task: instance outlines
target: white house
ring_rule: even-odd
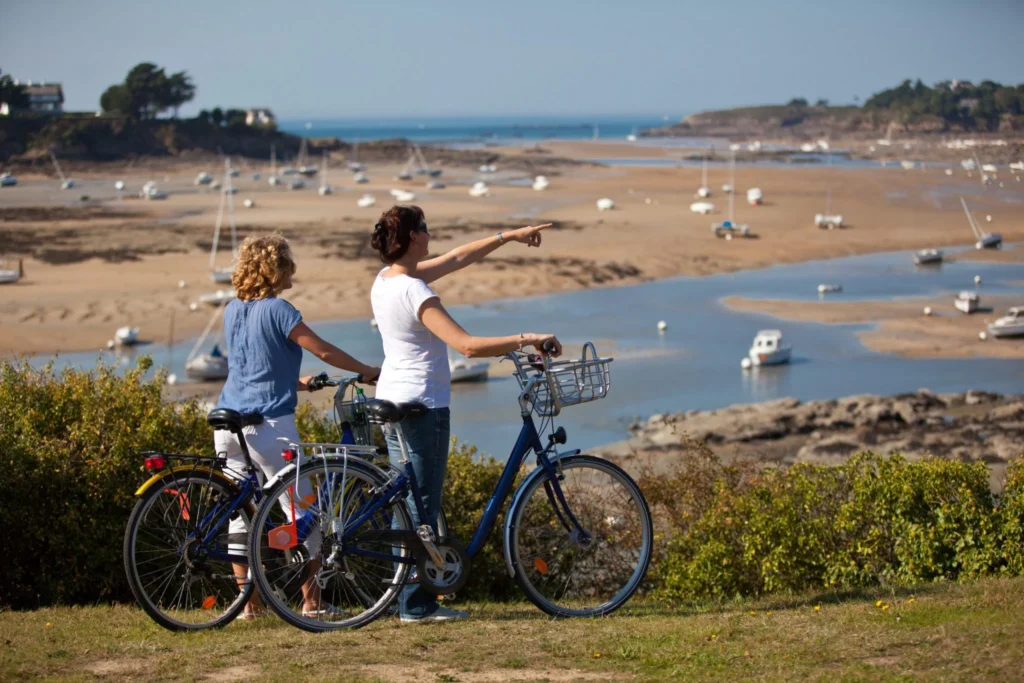
[[[259,126],[268,126],[275,125],[275,116],[269,108],[253,108],[246,111],[246,124],[250,126],[258,125]]]

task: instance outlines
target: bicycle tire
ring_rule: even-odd
[[[142,609],[159,625],[171,631],[189,631],[223,627],[235,619],[243,610],[253,591],[253,582],[249,579],[226,604],[224,611],[213,612],[220,600],[220,592],[226,597],[233,595],[232,586],[238,587],[234,578],[216,589],[208,579],[205,560],[196,565],[196,573],[186,562],[184,568],[187,594],[174,592],[171,598],[180,596],[177,602],[178,610],[173,610],[163,603],[166,587],[154,596],[153,580],[145,579],[161,569],[142,566],[169,558],[173,551],[179,557],[170,571],[172,575],[181,568],[188,551],[181,552],[186,543],[192,516],[202,519],[204,506],[211,501],[203,501],[203,494],[193,487],[211,488],[219,498],[234,499],[240,494],[239,489],[219,479],[197,473],[169,475],[145,492],[135,505],[127,525],[123,548],[124,565],[130,588]],[[155,540],[158,527],[148,530],[144,527],[152,513],[159,513],[162,522],[175,524],[165,529],[178,535],[170,542]],[[250,499],[235,510],[249,524],[255,512],[255,507]],[[156,549],[143,546],[161,544],[176,550],[163,552],[163,557],[144,557],[148,553],[157,553]],[[196,621],[183,620],[185,616],[201,616],[208,612],[213,618]],[[197,581],[208,590],[198,592],[198,602],[192,593]],[[229,541],[226,528],[223,536]]]
[[[539,468],[529,475],[514,499],[505,527],[505,554],[517,583],[528,599],[544,612],[555,617],[598,617],[612,613],[628,601],[640,586],[650,564],[653,540],[653,525],[648,504],[638,486],[622,469],[608,461],[593,456],[577,455],[561,459],[557,465],[564,474],[560,484],[570,509],[592,537],[589,543],[580,543],[561,522],[563,513],[552,507],[544,485],[550,481],[546,471]],[[552,575],[571,559],[574,569],[579,558],[587,559],[588,549],[610,548],[607,561],[594,571],[603,575],[576,577],[579,596],[607,591],[600,588],[601,579],[614,587],[614,594],[596,604],[586,606],[563,604],[545,592],[548,585],[557,586]],[[584,470],[602,473],[621,487],[627,498],[622,511],[635,510],[635,518],[627,521],[608,510],[595,510],[595,506],[580,500],[569,479]],[[536,527],[535,537],[545,534],[564,549],[556,556],[544,557],[539,544],[526,536],[530,526]],[[640,539],[635,559],[622,548],[634,539]],[[595,483],[584,489],[591,495],[601,492]],[[572,571],[564,583],[563,601],[572,580]],[[628,573],[628,578],[618,587],[619,579]]]
[[[324,532],[315,552],[310,550],[308,542],[300,542],[291,549],[273,549],[267,534],[286,519],[279,500],[297,480],[293,474],[284,477],[268,489],[256,513],[248,540],[248,554],[255,584],[265,604],[289,624],[310,632],[355,629],[367,625],[385,613],[398,596],[408,577],[411,564],[375,560],[382,573],[357,579],[356,570],[361,559],[355,556],[341,556],[345,572],[334,571],[332,583],[319,589],[322,608],[309,616],[302,605],[303,598],[297,588],[321,573],[330,545]],[[321,477],[328,481],[334,476],[360,479],[369,498],[389,481],[384,472],[367,461],[349,457],[346,464],[343,459],[315,460],[303,464],[297,476],[300,481],[308,477]],[[411,530],[413,525],[403,497],[399,495],[392,503],[366,522],[379,529],[392,528],[392,513],[398,520],[398,529]],[[386,586],[383,592],[373,600],[366,599],[374,587]],[[379,541],[389,555],[396,549],[389,542]],[[347,503],[344,508],[351,514],[353,510]],[[312,534],[324,526],[316,525]]]

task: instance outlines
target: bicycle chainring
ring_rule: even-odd
[[[446,565],[443,569],[438,567],[430,557],[428,553],[424,552],[417,557],[417,570],[421,586],[437,595],[452,595],[462,588],[468,579],[471,560],[465,548],[453,538],[443,538],[435,545],[441,555],[445,560]]]

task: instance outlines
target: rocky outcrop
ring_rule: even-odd
[[[788,463],[806,461],[836,464],[856,452],[870,450],[884,454],[898,452],[913,457],[926,455],[1002,464],[1024,453],[1024,395],[1006,396],[983,391],[970,391],[960,394],[937,394],[922,388],[919,392],[886,397],[860,395],[834,400],[803,402],[788,398],[763,403],[736,405],[717,410],[653,415],[648,420],[635,422],[631,428],[632,437],[620,446],[637,453],[664,452],[680,444],[684,436],[743,453],[775,452],[773,459]]]

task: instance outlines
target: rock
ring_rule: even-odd
[[[650,416],[648,420],[648,424],[663,424],[665,421],[665,415],[660,413],[656,413]]]
[[[999,394],[978,390],[969,390],[964,397],[964,401],[966,405],[976,405],[995,402],[1002,398]]]

